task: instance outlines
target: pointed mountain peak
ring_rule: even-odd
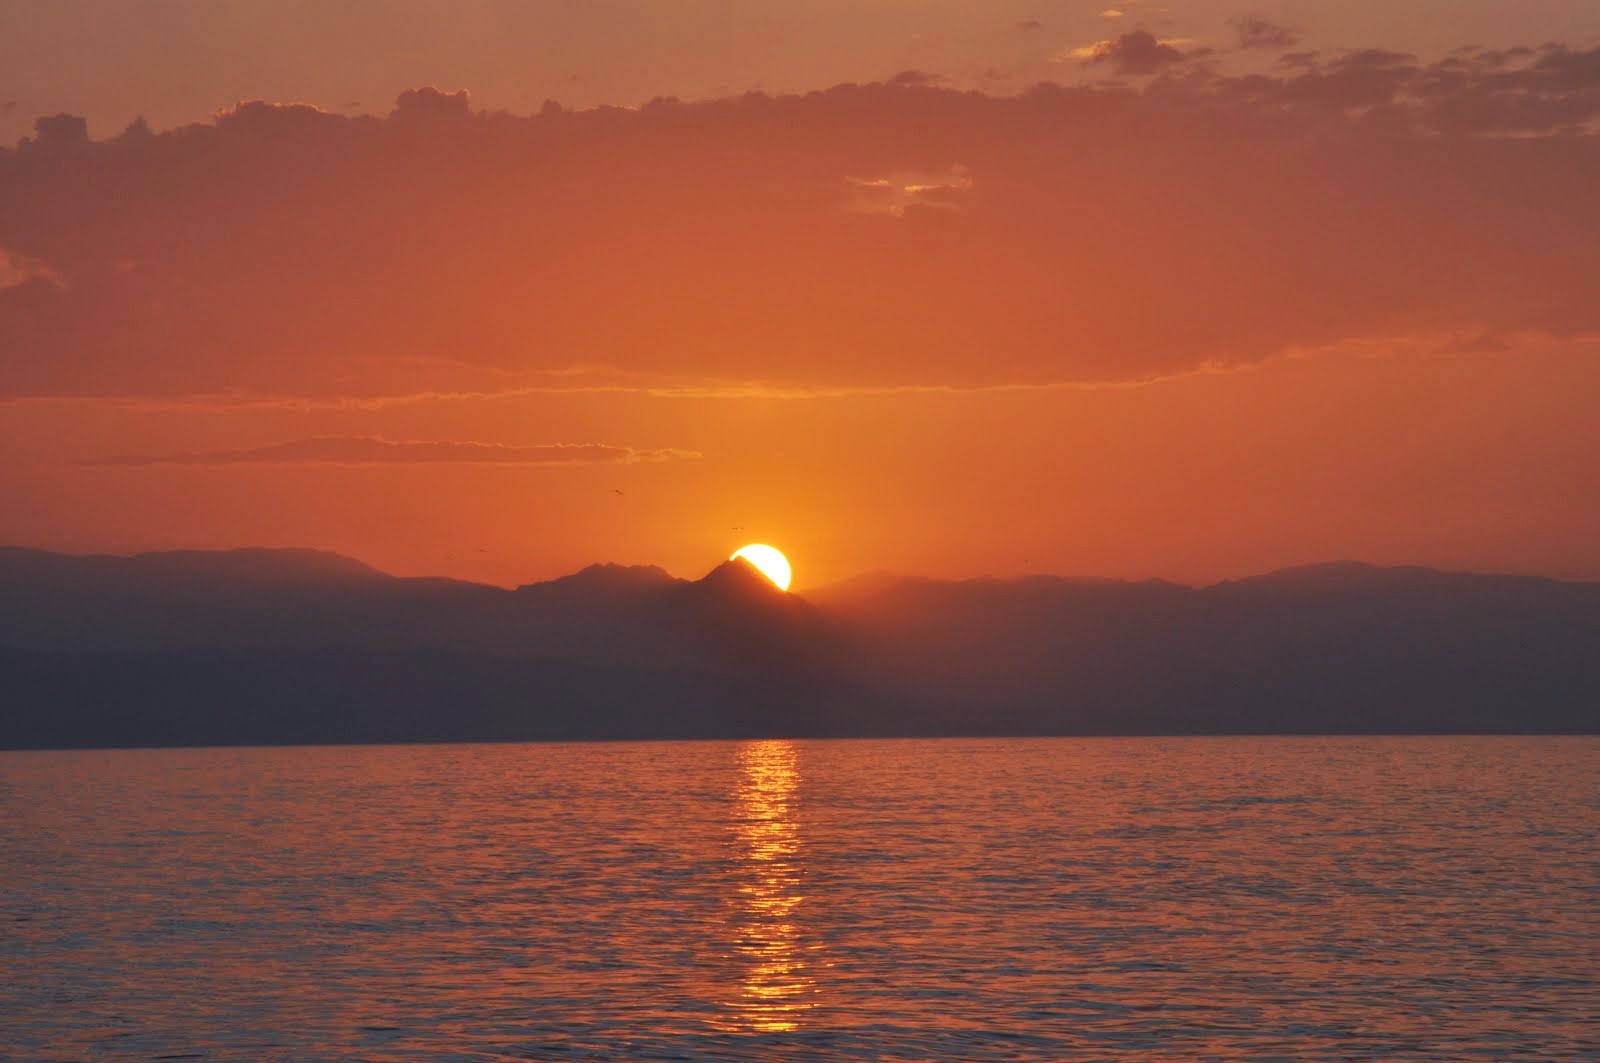
[[[741,558],[734,558],[720,564],[694,584],[716,594],[763,600],[780,600],[788,596],[751,563]]]

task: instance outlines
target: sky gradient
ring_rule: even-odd
[[[1334,557],[1600,579],[1600,195],[1600,16],[1590,4],[977,5],[883,1],[849,5],[511,5],[379,5],[15,4],[0,8],[1,131],[0,223],[0,541],[74,551],[282,544],[333,548],[402,574],[447,574],[513,585],[610,559],[698,575],[743,542],[764,539],[791,554],[797,590],[874,568],[946,576],[1035,572],[1205,581]]]

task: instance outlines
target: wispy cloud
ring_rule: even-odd
[[[1299,42],[1299,35],[1289,27],[1275,23],[1258,15],[1246,15],[1230,19],[1229,23],[1236,31],[1240,47],[1245,49],[1264,48],[1291,48]]]
[[[697,459],[699,452],[677,449],[641,449],[594,443],[521,445],[474,441],[436,440],[392,440],[376,436],[328,436],[276,443],[250,448],[151,455],[115,456],[89,461],[84,464],[106,466],[151,466],[160,465],[215,466],[247,464],[369,466],[405,464],[483,464],[521,466],[621,465]]]
[[[338,395],[309,395],[239,392],[156,395],[49,395],[0,397],[0,407],[72,407],[157,414],[227,414],[249,412],[321,414],[366,413],[435,404],[468,404],[582,396],[657,399],[668,401],[817,401],[863,398],[930,397],[1035,392],[1095,392],[1140,390],[1198,378],[1251,373],[1279,359],[1299,360],[1328,358],[1425,357],[1459,353],[1500,354],[1530,347],[1588,346],[1600,343],[1600,332],[1584,331],[1560,335],[1537,331],[1494,331],[1472,328],[1414,331],[1349,338],[1319,345],[1291,345],[1276,358],[1253,362],[1206,361],[1189,368],[1133,376],[969,384],[920,382],[856,385],[841,383],[806,384],[756,379],[652,379],[612,373],[599,382],[581,382],[587,371],[573,371],[574,383]],[[670,449],[633,451],[636,462],[700,457],[696,452]],[[111,459],[112,463],[175,463],[168,459]]]
[[[914,173],[900,173],[872,178],[852,177],[845,179],[854,192],[853,208],[864,213],[885,214],[901,218],[912,207],[949,209],[959,206],[962,196],[973,188],[973,180],[964,166],[956,165],[941,171]]]

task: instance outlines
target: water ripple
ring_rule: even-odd
[[[0,754],[0,1059],[429,1060],[1290,1060],[1599,1059],[1600,740],[1445,738],[778,742],[42,753]]]

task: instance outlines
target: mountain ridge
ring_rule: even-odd
[[[134,562],[143,565],[162,562],[199,561],[211,568],[211,560],[259,560],[305,561],[305,571],[342,571],[404,582],[419,581],[518,591],[591,576],[633,575],[683,583],[695,581],[673,575],[657,565],[595,561],[567,574],[510,586],[439,575],[399,576],[346,554],[321,548],[248,546],[213,549],[180,548],[119,554],[103,552],[75,553],[18,545],[0,545],[0,574],[19,560],[108,563]],[[982,575],[961,577],[943,577],[874,570],[818,586],[806,594],[826,596],[856,584],[881,585],[899,583],[946,585],[979,585],[1049,583],[1079,586],[1154,586],[1196,590],[1327,574],[1401,573],[1600,587],[1600,581],[1509,572],[1453,569],[1407,563],[1389,565],[1349,559],[1292,564],[1254,574],[1200,583],[1187,583],[1159,577],[1133,578],[1064,575],[1056,573],[1030,573],[1013,576]],[[743,561],[716,564],[705,576],[736,563],[754,569]]]
[[[719,563],[697,579],[679,579],[654,566],[601,565],[514,589],[457,581],[394,577],[345,558],[313,552],[172,553],[121,559],[0,550],[0,746],[126,741],[131,719],[172,740],[191,719],[194,738],[260,740],[271,722],[230,718],[286,699],[295,703],[281,738],[312,734],[392,740],[648,736],[711,737],[762,729],[743,705],[783,704],[766,723],[773,732],[845,734],[1298,732],[1303,731],[1600,731],[1600,584],[1352,563],[1303,567],[1197,588],[1161,581],[1076,580],[1051,576],[954,580],[884,577],[819,591],[817,603],[779,590],[743,560]],[[469,700],[488,715],[456,715]]]

